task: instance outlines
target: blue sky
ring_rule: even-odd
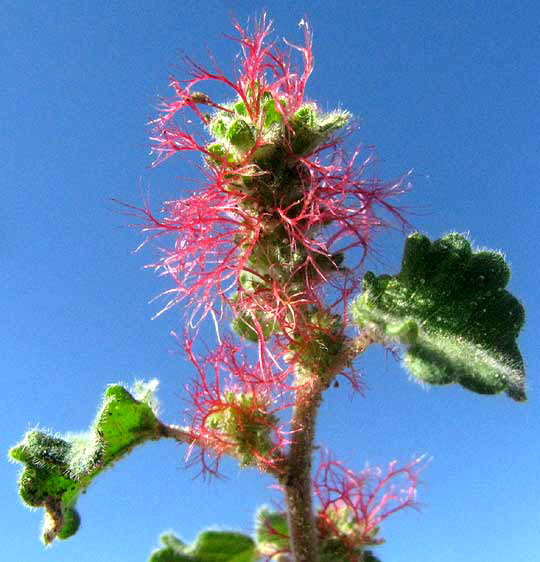
[[[513,270],[509,289],[523,301],[529,316],[519,343],[529,372],[529,403],[518,405],[504,396],[483,397],[452,387],[425,390],[413,382],[393,359],[374,349],[357,362],[368,388],[365,398],[351,396],[345,384],[328,394],[323,405],[317,440],[355,469],[425,453],[433,457],[419,490],[420,512],[403,512],[387,522],[382,531],[388,542],[378,550],[383,562],[473,560],[495,562],[536,560],[540,549],[538,411],[538,293],[540,140],[538,7],[535,2],[295,2],[130,2],[36,3],[23,0],[5,7],[1,26],[2,78],[0,109],[5,141],[2,183],[0,278],[5,291],[0,360],[6,388],[0,413],[1,449],[5,452],[36,424],[59,432],[85,429],[93,419],[100,396],[108,383],[158,377],[163,420],[182,424],[183,386],[194,373],[168,333],[181,325],[181,309],[150,320],[160,306],[147,301],[168,286],[142,267],[156,256],[154,252],[131,253],[141,240],[111,198],[139,205],[146,191],[157,209],[160,201],[182,195],[181,175],[194,175],[178,158],[150,171],[147,121],[154,115],[158,95],[168,95],[168,73],[182,77],[181,53],[206,63],[208,46],[224,64],[235,56],[238,48],[221,36],[231,31],[229,14],[244,22],[265,7],[275,22],[276,36],[301,41],[298,23],[304,16],[314,28],[315,69],[307,93],[325,109],[341,106],[353,112],[360,126],[351,142],[378,146],[380,176],[390,178],[413,168],[413,189],[404,199],[416,228],[435,238],[451,230],[469,233],[475,244],[503,250]],[[266,478],[225,462],[228,481],[202,482],[183,464],[184,448],[169,441],[146,445],[100,477],[78,503],[84,523],[76,536],[45,551],[37,538],[42,514],[24,509],[16,495],[17,466],[0,463],[3,504],[0,519],[6,561],[145,561],[162,530],[173,529],[185,540],[192,540],[200,528],[210,525],[251,531],[254,509],[275,497]],[[399,267],[401,242],[395,237],[381,241],[388,271]]]

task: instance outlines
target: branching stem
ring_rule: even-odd
[[[296,562],[319,562],[318,538],[313,507],[312,480],[312,461],[318,408],[322,400],[322,394],[332,380],[374,341],[373,335],[366,332],[346,342],[343,352],[329,373],[325,377],[314,374],[309,382],[299,387],[296,397],[296,402],[291,423],[292,438],[288,456],[278,459],[273,466],[261,465],[257,468],[276,476],[284,487],[287,502],[288,522],[292,559]],[[180,427],[161,423],[158,431],[161,437],[174,439],[180,443],[203,446],[191,432]],[[237,456],[236,448],[224,452],[233,457]],[[277,470],[274,466],[281,467]]]

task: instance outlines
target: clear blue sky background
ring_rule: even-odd
[[[380,175],[390,178],[413,167],[414,190],[403,201],[418,213],[410,218],[417,228],[435,238],[450,230],[469,232],[475,244],[504,250],[514,271],[509,289],[524,301],[529,317],[520,342],[529,373],[529,403],[517,405],[505,396],[482,397],[451,386],[426,391],[412,381],[393,359],[373,350],[358,362],[368,387],[366,398],[351,398],[346,384],[328,394],[322,410],[317,441],[355,468],[424,453],[434,456],[418,494],[423,510],[399,514],[383,527],[388,543],[378,550],[383,562],[427,561],[530,562],[540,560],[539,397],[538,307],[540,177],[539,76],[539,5],[532,1],[391,2],[386,0],[354,2],[152,2],[33,2],[22,0],[5,5],[0,25],[2,72],[0,103],[3,142],[0,277],[3,288],[0,367],[5,386],[0,411],[1,449],[5,452],[35,424],[61,432],[87,428],[107,383],[154,377],[161,379],[162,418],[171,423],[182,423],[183,387],[193,373],[168,333],[182,322],[180,309],[150,322],[159,305],[146,303],[167,286],[141,267],[155,257],[153,252],[131,253],[141,239],[109,198],[140,204],[142,185],[154,203],[183,194],[179,175],[195,173],[177,158],[150,172],[146,121],[153,115],[158,94],[168,95],[168,76],[185,52],[205,63],[207,45],[223,63],[234,57],[238,48],[220,36],[230,30],[229,13],[243,21],[265,7],[275,21],[277,35],[300,41],[299,19],[306,16],[314,29],[316,68],[307,93],[327,110],[339,105],[352,111],[361,124],[355,140],[379,146]],[[79,503],[83,526],[76,536],[45,551],[37,538],[42,514],[24,509],[16,494],[17,465],[0,463],[2,560],[21,562],[144,562],[163,530],[172,529],[188,541],[206,524],[251,531],[254,508],[274,497],[267,479],[226,462],[228,481],[205,484],[183,467],[184,448],[169,441],[145,445],[97,480]],[[400,243],[388,240],[385,260],[391,270],[399,268]]]

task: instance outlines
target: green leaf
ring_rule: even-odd
[[[191,547],[185,545],[173,535],[167,534],[160,538],[164,546],[153,552],[148,562],[254,562],[257,558],[257,553],[254,542],[251,538],[240,533],[227,531],[205,531],[200,533],[195,542]]]
[[[234,109],[237,114],[244,117],[248,117],[248,112],[245,104],[241,99],[234,104]]]
[[[193,549],[193,555],[202,562],[254,562],[256,559],[256,554],[254,541],[249,537],[236,532],[216,531],[205,531],[199,535]]]
[[[517,337],[524,324],[524,309],[520,302],[505,289],[511,273],[502,255],[492,251],[473,251],[468,240],[460,234],[452,233],[434,242],[419,233],[410,235],[406,243],[401,272],[395,276],[383,275],[377,276],[369,271],[364,278],[364,293],[353,305],[353,318],[360,328],[367,328],[384,339],[404,344],[407,348],[405,363],[415,377],[429,384],[444,384],[457,383],[472,391],[484,394],[493,394],[505,390],[511,398],[520,401],[526,400],[524,363],[516,342]]]
[[[349,562],[352,560],[359,562],[381,562],[380,559],[375,556],[371,550],[363,551],[363,546],[359,545],[355,547],[345,543],[338,538],[334,537],[321,542],[320,547],[320,562]]]
[[[72,434],[61,437],[35,429],[27,432],[22,442],[10,450],[11,458],[24,464],[19,482],[21,499],[31,507],[45,507],[45,518],[42,538],[45,544],[49,544],[56,538],[65,539],[73,535],[79,527],[80,519],[75,506],[79,494],[85,490],[99,473],[126,454],[136,445],[159,436],[159,422],[152,407],[158,408],[153,393],[157,386],[157,381],[152,381],[148,384],[137,382],[134,391],[139,400],[133,397],[126,389],[119,385],[110,386],[105,394],[102,406],[90,430],[83,434]]]

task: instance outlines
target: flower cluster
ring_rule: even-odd
[[[422,466],[423,456],[398,469],[396,461],[390,462],[386,472],[379,468],[367,468],[357,474],[346,467],[340,462],[332,459],[322,460],[314,480],[314,490],[320,504],[318,523],[319,532],[322,539],[337,539],[348,547],[350,551],[367,546],[380,544],[385,541],[378,536],[380,523],[394,513],[408,507],[416,507],[415,498],[419,472]]]
[[[346,111],[322,112],[315,103],[306,99],[306,84],[314,66],[310,27],[303,23],[305,45],[283,51],[270,39],[271,25],[263,15],[251,33],[235,23],[242,61],[230,79],[214,60],[210,69],[188,60],[191,76],[185,83],[172,78],[173,99],[162,101],[158,118],[152,122],[155,166],[177,153],[197,155],[206,179],[202,188],[183,199],[166,202],[160,216],[145,207],[145,229],[149,240],[170,235],[174,242],[152,266],[175,281],[164,309],[186,301],[191,329],[209,314],[215,321],[219,346],[202,357],[194,349],[194,332],[187,329],[184,346],[199,375],[190,388],[189,422],[204,470],[215,474],[222,453],[234,454],[244,465],[252,464],[276,470],[288,444],[282,412],[294,404],[296,390],[318,378],[326,384],[343,371],[356,388],[360,387],[346,354],[349,297],[358,287],[358,270],[370,250],[373,233],[395,218],[403,224],[404,219],[391,201],[405,189],[405,176],[387,184],[368,174],[374,156],[361,157],[360,149],[348,159],[342,147],[343,131],[352,116]],[[226,88],[225,101],[217,101],[199,89],[214,82]],[[360,247],[357,263],[346,263],[345,252]],[[221,321],[230,314],[232,334],[226,334]],[[251,341],[257,359],[246,353]],[[300,54],[301,65],[294,64],[294,54]]]
[[[354,264],[344,264],[344,251],[360,246],[366,256],[373,231],[386,223],[376,210],[381,208],[401,218],[389,199],[403,191],[403,179],[387,184],[365,176],[372,159],[371,155],[358,165],[359,151],[346,160],[337,133],[349,122],[350,114],[340,110],[325,115],[314,103],[305,101],[305,87],[313,68],[311,33],[305,24],[305,46],[291,46],[303,56],[303,70],[292,65],[291,52],[283,53],[269,39],[271,26],[263,16],[251,35],[236,23],[243,62],[232,80],[214,63],[212,71],[190,61],[192,76],[185,84],[173,79],[174,98],[161,104],[161,115],[153,122],[155,165],[181,151],[201,154],[207,180],[205,188],[185,199],[165,203],[163,216],[156,218],[148,208],[146,230],[151,237],[173,234],[175,243],[154,266],[173,278],[175,285],[165,309],[187,298],[193,324],[211,312],[221,319],[224,305],[229,305],[236,317],[232,327],[245,338],[265,343],[274,334],[284,349],[325,330],[319,325],[330,323],[330,309],[346,302],[355,285]],[[230,90],[233,100],[218,104],[207,95],[196,90],[205,82],[218,82]],[[181,113],[191,111],[204,127],[206,138],[179,125]],[[326,282],[333,283],[340,293],[331,304],[325,303],[319,287]]]
[[[186,337],[185,344],[186,353],[196,368],[198,376],[188,388],[189,398],[190,432],[194,441],[188,455],[195,461],[201,461],[203,474],[217,475],[220,457],[224,454],[229,454],[237,458],[242,466],[255,465],[264,470],[280,470],[281,453],[288,444],[285,430],[278,414],[292,405],[278,402],[268,389],[270,385],[267,377],[274,376],[271,371],[263,372],[258,364],[250,363],[244,350],[233,342],[230,338],[224,341],[213,351],[203,356],[194,352],[192,340]]]

